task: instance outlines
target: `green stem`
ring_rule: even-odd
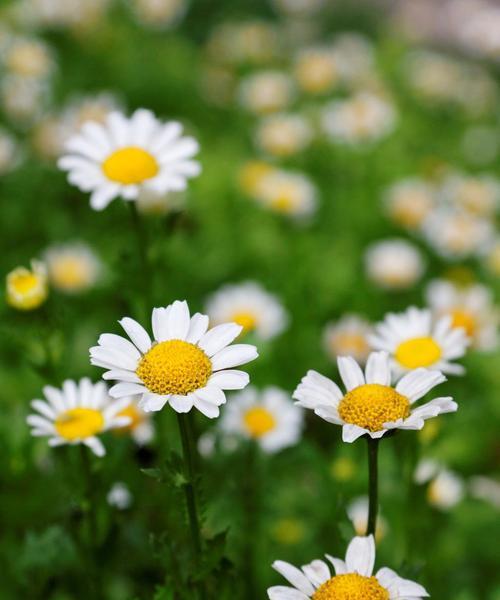
[[[185,498],[191,536],[192,549],[196,568],[200,567],[202,551],[202,543],[200,523],[197,504],[195,457],[192,432],[189,414],[185,414],[177,413],[177,417],[183,453],[184,466],[187,478],[187,482],[184,486]],[[197,585],[199,598],[205,598],[204,586],[201,582]]]
[[[251,440],[248,445],[248,450],[247,463],[242,484],[245,525],[246,533],[244,537],[244,552],[243,552],[246,588],[245,593],[246,600],[254,600],[258,595],[256,589],[256,545],[259,538],[259,509],[260,489],[259,487],[260,475],[257,471],[258,465],[258,453],[259,449],[255,441]]]
[[[152,287],[151,266],[150,266],[148,253],[149,247],[149,241],[146,229],[137,209],[136,202],[134,201],[130,201],[126,203],[129,205],[132,222],[136,237],[138,251],[140,259],[140,266],[143,283],[144,295],[148,302],[153,303],[152,292],[153,288]]]
[[[375,535],[378,509],[378,455],[379,439],[374,439],[367,435],[368,459],[369,486],[369,506],[367,528],[366,536]]]

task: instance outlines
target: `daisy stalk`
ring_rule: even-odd
[[[378,460],[379,440],[366,436],[368,452],[368,494],[369,502],[367,528],[366,535],[375,535],[376,530],[378,507]]]

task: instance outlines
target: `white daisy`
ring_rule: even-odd
[[[54,245],[48,248],[44,255],[44,259],[47,266],[49,279],[55,288],[67,293],[77,293],[85,291],[93,287],[97,282],[102,271],[102,266],[101,262],[90,246],[79,242]]]
[[[384,198],[384,203],[385,209],[390,219],[395,223],[409,230],[418,230],[432,210],[435,204],[435,192],[432,186],[424,180],[416,179],[406,179],[398,181],[385,191]]]
[[[239,91],[240,102],[244,108],[256,114],[268,114],[274,112],[283,110],[291,103],[295,93],[293,82],[288,74],[277,71],[270,71],[260,71],[246,77],[241,83]]]
[[[294,155],[304,150],[309,144],[313,136],[313,131],[308,121],[302,116],[298,114],[286,113],[280,113],[265,117],[258,126],[255,137],[257,146],[265,152],[273,156],[282,157],[286,157]]]
[[[339,78],[339,69],[333,49],[329,46],[317,46],[301,49],[296,56],[294,70],[294,75],[300,88],[305,92],[311,94],[323,94],[331,92],[334,87],[338,84]]]
[[[334,360],[339,356],[347,355],[351,356],[360,363],[364,363],[369,355],[370,349],[367,338],[368,335],[371,331],[371,325],[367,320],[355,314],[347,314],[334,323],[327,323],[324,330],[323,337],[323,341],[324,347],[328,355]]]
[[[45,264],[36,260],[32,260],[30,269],[21,266],[17,267],[8,273],[6,277],[6,299],[8,304],[16,309],[26,311],[33,310],[37,308],[46,301],[49,293],[47,270]]]
[[[126,426],[129,422],[129,418],[117,415],[130,401],[130,399],[112,400],[108,393],[107,387],[103,382],[93,383],[87,378],[83,378],[78,382],[68,380],[64,381],[61,390],[51,386],[45,386],[43,390],[46,401],[36,399],[31,402],[32,406],[38,414],[32,414],[27,417],[27,422],[32,428],[31,435],[36,436],[49,436],[49,445],[53,447],[68,444],[72,445],[83,444],[90,448],[97,456],[104,456],[105,448],[97,436],[110,429]]]
[[[325,556],[333,566],[335,572],[333,576],[327,563],[321,560],[315,560],[299,569],[292,565],[283,561],[275,561],[272,566],[294,587],[282,586],[275,586],[268,589],[269,600],[417,600],[430,596],[420,584],[401,578],[390,568],[382,568],[373,576],[375,557],[375,544],[373,536],[353,538],[348,547],[345,561],[328,555]]]
[[[470,339],[474,347],[480,350],[494,350],[498,344],[498,311],[493,301],[493,294],[486,286],[479,284],[467,286],[459,286],[450,281],[442,280],[434,280],[429,283],[426,292],[427,302],[436,316],[450,315],[452,320],[452,328],[463,328]]]
[[[420,484],[429,483],[427,490],[427,500],[433,506],[442,510],[449,510],[459,503],[464,498],[465,487],[462,478],[455,473],[444,467],[437,462],[431,459],[424,459],[419,462],[416,469],[414,477],[416,483]]]
[[[369,500],[368,496],[362,496],[357,498],[356,498],[348,504],[346,511],[348,517],[352,524],[357,535],[361,536],[364,535],[367,529],[369,510]],[[381,540],[384,536],[387,530],[387,522],[380,514],[377,518],[375,537],[377,541]]]
[[[425,269],[424,261],[418,248],[406,240],[394,238],[374,243],[367,248],[364,259],[367,276],[377,285],[384,288],[397,290],[406,289],[415,284],[422,276]]]
[[[133,499],[132,495],[128,487],[122,482],[116,482],[111,488],[108,493],[106,497],[107,502],[110,506],[115,507],[120,510],[126,510],[131,506]]]
[[[293,171],[287,171],[279,169],[272,169],[259,180],[255,196],[256,200],[264,206],[274,212],[282,214],[297,219],[303,219],[312,215],[317,210],[317,189],[311,180],[305,175],[301,173]]]
[[[463,366],[452,362],[458,358],[463,357],[469,342],[466,332],[463,328],[453,328],[451,316],[444,316],[434,321],[430,310],[411,307],[401,313],[388,313],[383,322],[376,324],[374,328],[374,333],[370,334],[369,341],[372,347],[377,350],[383,350],[391,354],[393,366],[397,373],[401,373],[421,367],[437,369],[443,372],[457,375],[465,373]]]
[[[85,192],[92,192],[90,203],[95,210],[102,210],[115,198],[120,196],[129,201],[136,199],[143,188],[162,193],[169,191],[178,191],[186,189],[186,180],[200,174],[200,164],[192,159],[199,149],[198,142],[192,137],[182,137],[182,124],[175,122],[161,123],[152,112],[144,109],[137,109],[129,119],[119,112],[113,112],[108,115],[104,125],[91,121],[84,124],[77,135],[70,138],[66,144],[67,154],[59,160],[58,165],[63,170],[68,171],[68,181]]]
[[[248,281],[240,284],[226,285],[209,297],[206,306],[206,311],[211,320],[216,324],[227,322],[234,322],[243,327],[243,334],[254,332],[257,337],[262,340],[269,340],[280,334],[288,324],[288,315],[276,296],[268,292],[257,282]]]
[[[260,391],[251,386],[232,397],[230,402],[225,409],[220,424],[221,430],[229,436],[241,437],[247,439],[253,439],[265,452],[272,453],[296,444],[300,438],[303,422],[303,410],[293,404],[288,393],[276,387],[268,387]]]
[[[422,368],[413,370],[401,378],[395,387],[391,386],[391,370],[389,364],[389,355],[385,352],[372,352],[369,357],[364,373],[352,357],[339,357],[337,363],[346,391],[345,395],[334,382],[315,371],[310,370],[302,380],[293,395],[298,405],[314,410],[315,414],[327,421],[343,427],[343,441],[350,443],[366,433],[373,439],[379,438],[392,429],[410,429],[419,430],[423,428],[425,420],[444,413],[457,411],[457,404],[449,397],[439,397],[417,407],[413,405],[434,387],[447,379],[441,372]]]
[[[244,344],[229,345],[242,332],[242,327],[234,323],[221,324],[207,331],[209,322],[208,316],[197,313],[190,317],[187,301],[176,301],[165,308],[153,308],[152,315],[153,340],[139,323],[127,316],[119,322],[132,342],[116,334],[101,334],[97,346],[90,348],[91,364],[108,369],[102,378],[119,382],[110,389],[110,394],[116,398],[138,394],[142,396],[139,405],[147,412],[160,410],[168,403],[178,413],[188,412],[194,407],[211,419],[219,415],[219,406],[227,401],[223,390],[243,389],[250,379],[245,372],[232,368],[255,359],[258,355],[255,346]]]

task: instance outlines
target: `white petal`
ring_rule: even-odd
[[[389,386],[391,382],[391,373],[389,365],[389,355],[385,352],[372,352],[368,358],[365,370],[366,383],[371,384],[378,384],[386,386]]]
[[[141,394],[147,391],[146,386],[135,383],[121,382],[116,384],[110,388],[109,393],[113,398],[121,398],[125,396],[128,396],[137,394]]]
[[[341,377],[347,390],[348,391],[365,384],[365,379],[362,371],[357,362],[351,357],[339,357],[337,361],[338,366]]]
[[[375,559],[375,545],[373,537],[371,535],[367,537],[355,537],[349,544],[346,555],[346,563],[348,571],[357,573],[363,576],[369,577],[372,575]]]
[[[344,561],[326,554],[326,558],[331,562],[334,567],[336,575],[339,575],[347,573],[347,567]]]
[[[169,308],[166,319],[167,325],[167,335],[166,340],[172,339],[185,340],[187,336],[190,324],[190,315],[188,305],[186,301],[175,301]]]
[[[277,560],[271,566],[300,591],[307,595],[312,595],[315,590],[311,583],[303,573],[296,567],[286,562]]]
[[[274,586],[267,590],[269,600],[309,600],[310,597],[296,589],[284,586]]]
[[[100,211],[107,207],[112,200],[119,195],[120,189],[118,185],[109,184],[99,188],[94,191],[91,196],[90,200],[90,204],[93,209],[97,211]]]
[[[209,418],[215,418],[219,416],[220,412],[219,406],[207,401],[201,399],[195,396],[194,404],[197,409]]]
[[[166,404],[170,397],[169,395],[163,396],[151,393],[147,393],[149,394],[144,394],[138,404],[145,412],[155,412],[161,410]]]
[[[191,394],[186,396],[176,395],[172,395],[169,400],[170,405],[176,412],[181,413],[187,413],[192,409],[193,405],[194,396]]]
[[[88,447],[93,451],[96,456],[101,457],[105,455],[106,453],[105,449],[101,441],[96,437],[92,436],[84,439],[82,443]]]
[[[249,382],[249,375],[245,372],[238,370],[224,370],[212,374],[208,381],[207,385],[220,387],[223,390],[237,390],[245,388]]]
[[[133,318],[125,317],[119,321],[119,322],[122,327],[136,347],[144,354],[151,348],[152,342],[150,337],[146,330],[136,321]]]
[[[330,570],[325,562],[321,560],[315,560],[307,565],[302,566],[302,569],[306,576],[311,582],[314,586],[318,587],[326,581],[331,578]]]
[[[258,354],[255,346],[248,344],[237,344],[224,348],[211,358],[213,371],[234,367],[245,364],[257,358]]]
[[[208,331],[201,339],[198,344],[199,347],[204,350],[206,354],[210,357],[212,356],[230,344],[241,332],[243,328],[241,326],[234,323],[226,323],[217,326]]]
[[[207,386],[197,390],[194,393],[196,397],[204,401],[209,402],[217,406],[224,405],[226,401],[226,397],[222,389],[216,386]]]
[[[447,380],[446,377],[439,371],[422,368],[418,368],[403,376],[396,386],[396,391],[405,396],[412,402],[413,402],[421,398],[437,385]]]
[[[56,417],[56,413],[52,407],[47,403],[40,400],[33,400],[30,405],[43,416],[50,420],[54,420]]]
[[[98,340],[98,344],[103,347],[108,348],[115,349],[132,358],[136,363],[141,359],[141,355],[135,346],[128,340],[121,336],[113,334],[101,334]]]
[[[186,337],[186,341],[193,344],[197,344],[201,338],[206,332],[208,328],[209,322],[209,316],[198,313],[196,313],[192,316],[189,328],[188,333]]]
[[[342,431],[342,437],[343,441],[347,443],[351,443],[360,437],[368,432],[367,430],[356,425],[352,424],[344,424]]]

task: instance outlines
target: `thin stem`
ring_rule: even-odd
[[[247,574],[245,578],[246,583],[245,596],[246,600],[253,600],[257,597],[256,586],[256,566],[255,562],[256,554],[256,544],[259,538],[259,510],[260,490],[259,486],[260,478],[260,473],[257,472],[258,464],[258,449],[257,444],[253,439],[248,443],[247,464],[246,469],[242,472],[243,476],[243,481],[242,486],[245,524],[246,534],[244,537],[244,569]]]
[[[369,486],[369,506],[367,528],[366,536],[375,535],[378,509],[378,454],[379,440],[367,436],[368,458]]]
[[[137,245],[140,261],[140,266],[146,298],[148,302],[152,302],[152,284],[151,269],[148,256],[149,242],[147,231],[137,209],[136,202],[134,201],[130,201],[126,203],[130,206],[130,211],[133,227],[136,235]]]
[[[182,445],[184,465],[188,482],[184,486],[185,498],[191,536],[192,549],[196,567],[200,566],[202,547],[199,515],[197,505],[196,486],[195,457],[190,420],[190,414],[185,414],[177,413],[178,426]],[[200,598],[205,598],[203,584],[198,584],[198,593]]]

